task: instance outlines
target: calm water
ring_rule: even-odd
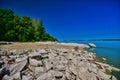
[[[105,57],[107,59],[107,63],[114,66],[118,68],[120,68],[120,41],[97,41],[92,43],[96,44],[97,48],[96,48],[92,51],[95,52],[98,56],[99,57]],[[120,72],[112,72],[114,73],[112,74],[116,76],[118,80],[120,80]]]
[[[93,43],[98,47],[93,50],[90,52],[95,52],[99,58],[102,58],[103,57],[107,59],[107,63],[114,66],[115,67],[120,68],[120,41],[92,41],[92,44]],[[120,80],[120,72],[114,72],[111,74],[115,75],[118,80]],[[87,44],[91,42],[91,41],[73,41],[76,43],[82,43]]]

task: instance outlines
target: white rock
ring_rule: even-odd
[[[79,79],[78,74],[76,77],[76,80],[80,80],[82,79]]]
[[[87,44],[91,47],[96,47],[96,45],[92,43]]]
[[[46,60],[45,63],[45,67],[47,71],[51,69],[52,67],[53,69],[53,64],[50,64],[52,63],[48,60]]]
[[[42,55],[38,52],[33,52],[28,55],[30,57],[37,56],[41,55],[40,56]]]
[[[79,74],[78,73],[77,67],[73,65],[71,65],[70,68],[69,68],[71,72],[75,75]]]
[[[48,73],[46,73],[42,75],[37,78],[37,80],[52,80],[53,78],[52,74]]]
[[[15,73],[14,75],[10,76],[15,79],[20,80],[21,79],[20,74],[20,72]]]
[[[35,67],[35,74],[39,74],[45,72],[44,67]]]
[[[79,75],[78,75],[80,79],[85,80],[94,80],[90,78],[93,77],[91,75],[88,71],[80,72],[79,70]]]
[[[40,52],[41,53],[46,53],[46,50],[45,49],[41,49]]]
[[[19,72],[24,68],[27,63],[27,60],[24,60],[20,62],[15,64],[10,65],[9,69],[11,72],[10,76],[11,74],[11,76],[17,73],[18,72]]]
[[[71,73],[68,67],[67,65],[65,73],[67,79],[70,80],[71,80]]]
[[[97,74],[98,70],[97,72],[98,68],[97,65],[96,65],[93,63],[91,63],[90,66],[88,66],[89,71],[93,72]]]
[[[42,65],[42,61],[39,61],[35,59],[29,59],[30,65],[35,66]]]
[[[33,77],[32,76],[24,75],[22,76],[22,80],[33,80]]]
[[[98,74],[102,79],[107,80],[111,78],[111,75],[105,74],[102,69],[99,69]]]
[[[111,80],[117,80],[113,75]]]
[[[56,79],[61,79],[63,77],[63,73],[58,71],[56,71],[55,70],[54,75]]]
[[[21,72],[19,72],[15,73],[15,74],[11,76],[5,75],[2,80],[21,80],[20,73]]]
[[[8,56],[13,59],[15,59],[17,57],[13,55]]]
[[[55,66],[56,69],[60,71],[65,71],[65,66],[61,64],[62,65],[59,65]]]
[[[13,80],[15,79],[7,75],[5,75],[2,80]]]
[[[23,58],[19,58],[15,59],[15,62],[19,62],[27,59],[27,56]]]

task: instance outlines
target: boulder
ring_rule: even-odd
[[[95,44],[91,43],[88,44],[88,45],[93,48],[97,47],[96,46]]]
[[[75,75],[79,74],[78,73],[78,71],[77,66],[73,65],[71,65],[69,69],[70,69],[71,72]]]
[[[96,64],[92,63],[88,66],[88,70],[91,72],[93,72],[97,74],[98,70],[98,68]]]
[[[111,80],[117,80],[114,75],[113,77],[112,75]]]
[[[33,77],[29,75],[23,75],[22,78],[22,80],[33,80]]]
[[[53,65],[51,61],[50,60],[46,60],[45,63],[45,67],[47,72],[48,71],[52,68],[53,68]]]
[[[2,80],[21,80],[20,72],[17,72],[13,75],[9,75],[11,76],[5,75]]]
[[[35,75],[38,75],[45,72],[45,71],[44,67],[35,67]]]
[[[71,80],[72,76],[71,77],[71,72],[68,66],[66,66],[66,69],[65,74],[67,79],[70,80]]]
[[[23,58],[17,58],[16,57],[15,62],[20,62],[24,60],[27,60],[27,56]]]
[[[105,74],[103,70],[101,69],[99,69],[98,74],[102,79],[107,80],[111,78],[111,75]]]
[[[11,71],[11,75],[10,73],[11,76],[17,73],[18,72],[20,72],[27,64],[27,60],[24,60],[18,63],[13,64],[9,66],[9,70]]]
[[[65,66],[61,64],[62,65],[56,65],[55,68],[56,70],[61,71],[65,71]]]
[[[53,78],[52,74],[50,73],[45,73],[43,74],[36,79],[37,80],[52,80]]]
[[[62,79],[63,77],[63,73],[58,71],[55,71],[54,74],[55,79]]]
[[[81,71],[77,72],[80,74],[78,75],[81,80],[97,80],[94,74],[87,72],[89,71],[80,72]]]
[[[29,61],[30,65],[34,66],[38,67],[36,66],[42,65],[42,61],[37,61],[39,60],[29,58]]]

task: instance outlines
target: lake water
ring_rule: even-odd
[[[115,67],[120,68],[120,41],[96,41],[92,43],[96,44],[97,48],[96,48],[91,52],[95,52],[96,53],[98,57],[102,58],[103,57],[107,59],[107,63],[114,66]],[[115,75],[118,80],[120,80],[120,72],[114,72],[111,74]]]
[[[92,41],[93,44],[94,43],[97,47],[93,50],[90,52],[95,52],[99,58],[103,58],[103,57],[107,59],[107,63],[114,66],[115,67],[120,68],[120,41]],[[115,72],[111,73],[116,76],[115,77],[119,80],[120,80],[120,72]],[[71,41],[77,43],[82,43],[86,44],[91,43],[91,41]]]

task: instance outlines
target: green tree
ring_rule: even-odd
[[[42,39],[42,35],[45,31],[43,26],[42,28],[42,21],[37,21],[35,28],[35,40],[37,41],[41,41]]]
[[[6,33],[10,30],[12,30],[14,23],[13,22],[14,18],[14,14],[12,10],[8,9],[0,9],[0,40],[4,40],[8,39]]]
[[[24,42],[31,41],[56,41],[56,39],[48,34],[45,30],[45,27],[44,29],[43,24],[41,20],[32,19],[28,16],[24,16],[20,17],[19,15],[14,15],[13,11],[9,9],[0,9],[0,40],[9,41],[20,41]]]

